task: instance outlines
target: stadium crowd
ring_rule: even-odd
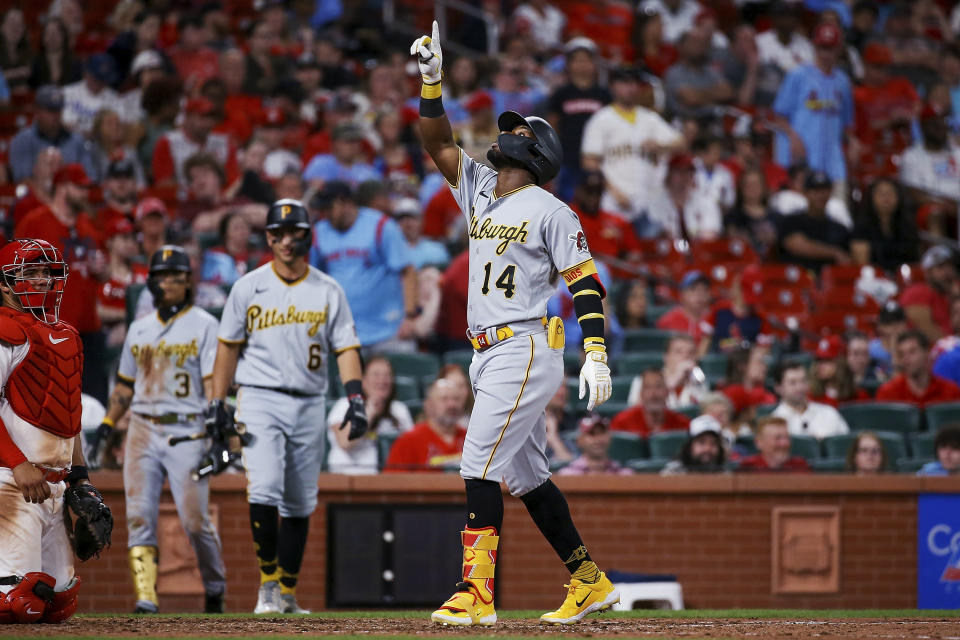
[[[593,415],[582,415],[574,377],[560,388],[546,415],[551,461],[563,473],[819,470],[960,473],[960,326],[957,241],[960,204],[960,4],[953,1],[768,0],[494,0],[481,3],[487,20],[446,10],[444,104],[462,148],[481,163],[497,134],[496,115],[506,109],[547,117],[564,143],[564,164],[550,189],[578,214],[593,254],[601,263],[615,396]],[[167,241],[182,245],[192,257],[196,304],[218,313],[233,282],[268,259],[262,232],[267,205],[279,198],[301,199],[316,219],[310,261],[344,286],[367,361],[363,382],[373,436],[352,443],[336,429],[347,407],[331,384],[328,470],[349,473],[456,468],[472,397],[466,368],[467,224],[438,171],[417,142],[419,71],[407,52],[411,37],[428,30],[435,3],[313,0],[55,0],[7,4],[0,21],[0,202],[4,238],[46,238],[63,251],[71,271],[61,315],[81,332],[85,354],[86,424],[99,424],[127,324],[153,307],[143,288],[146,258]],[[560,286],[548,310],[566,321],[568,375],[579,370],[581,342],[570,295]],[[122,464],[122,428],[105,452],[105,466]]]

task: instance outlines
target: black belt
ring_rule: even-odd
[[[172,424],[179,424],[196,421],[202,415],[197,413],[187,414],[180,414],[170,413],[157,416],[139,413],[135,413],[140,418],[155,424],[167,425]]]
[[[269,387],[268,386],[249,385],[241,385],[245,387],[266,390],[275,392],[299,398],[313,398],[321,396],[322,394],[308,393],[293,389]]]

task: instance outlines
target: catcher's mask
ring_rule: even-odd
[[[10,287],[12,293],[24,311],[28,311],[38,320],[47,324],[56,324],[59,320],[59,311],[69,270],[60,253],[51,243],[40,239],[18,239],[7,243],[0,251],[0,270],[5,284]]]

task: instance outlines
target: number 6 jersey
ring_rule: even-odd
[[[549,299],[555,292],[560,272],[575,280],[595,272],[582,273],[593,268],[592,258],[578,218],[567,205],[548,192],[532,184],[495,197],[497,171],[475,161],[461,150],[457,184],[450,185],[454,197],[467,219],[469,238],[469,286],[467,316],[469,329],[476,333],[495,326],[544,317]]]
[[[219,338],[223,342],[242,345],[235,377],[237,385],[264,387],[317,395],[326,394],[328,357],[360,346],[351,312],[343,290],[336,281],[311,266],[301,279],[291,283],[279,278],[271,262],[241,277],[232,287],[221,318]]]
[[[217,320],[201,308],[188,306],[164,323],[155,311],[133,322],[128,331],[119,363],[118,377],[133,386],[134,394],[131,405],[132,412],[148,415],[203,413],[207,404],[203,389],[203,379],[212,374],[216,351]]]

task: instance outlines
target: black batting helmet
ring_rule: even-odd
[[[535,177],[536,184],[541,186],[547,183],[557,175],[562,161],[562,147],[556,132],[548,122],[541,118],[534,116],[525,118],[515,111],[504,111],[498,118],[498,127],[500,131],[509,132],[520,125],[527,125],[534,134],[535,139],[508,133],[500,133],[497,141],[501,152],[508,157],[523,164]]]
[[[290,227],[308,230],[302,239],[298,241],[294,251],[299,255],[306,255],[309,251],[312,239],[310,231],[310,224],[307,210],[300,201],[293,199],[281,199],[272,204],[267,213],[265,229],[270,230],[277,230]]]
[[[189,256],[182,247],[174,245],[164,245],[155,252],[150,259],[147,283],[147,287],[153,296],[155,306],[159,307],[164,295],[159,286],[158,275],[164,272],[182,272],[191,275],[192,269]],[[192,301],[193,287],[192,282],[188,287],[186,299]]]

